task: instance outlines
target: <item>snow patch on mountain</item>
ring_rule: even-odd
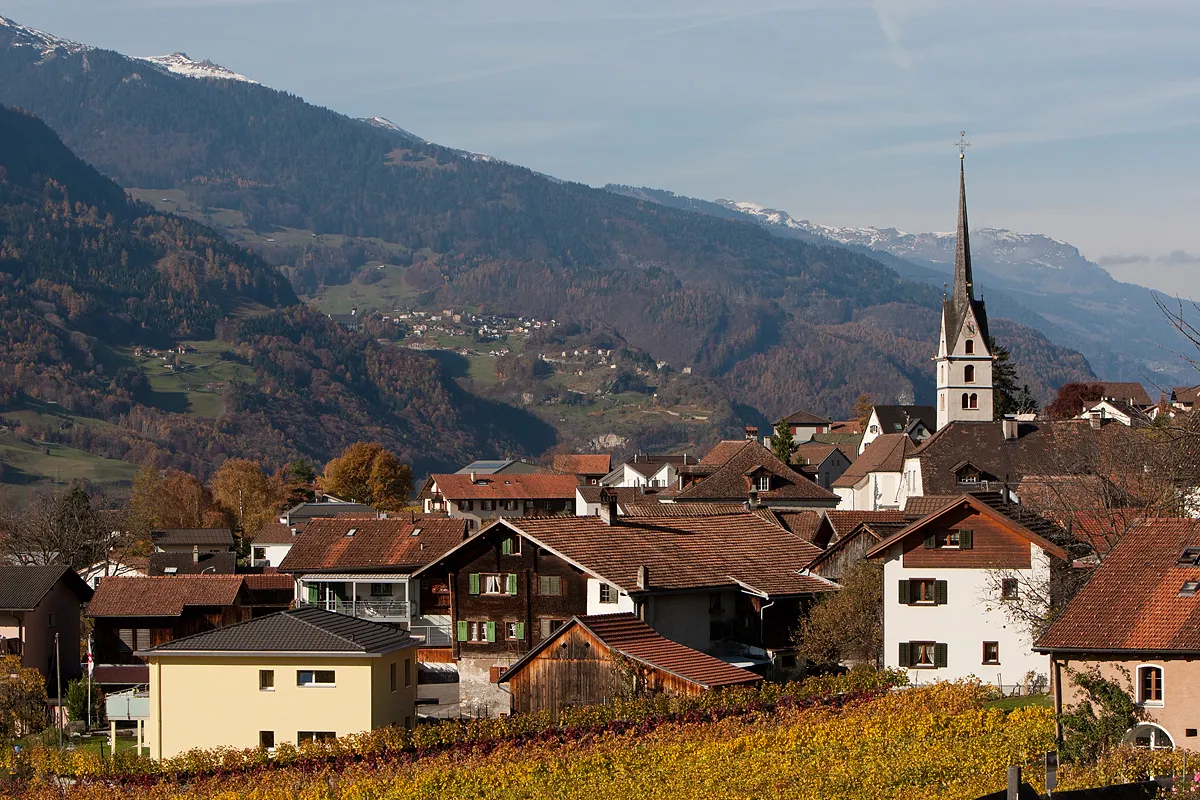
[[[429,141],[401,127],[387,118],[376,116],[367,118],[359,118],[359,121],[372,126],[397,133],[409,139],[426,144],[432,144]]]
[[[209,60],[196,61],[188,57],[185,53],[178,52],[166,56],[146,57],[137,57],[136,60],[147,62],[171,73],[187,77],[201,79],[214,79],[233,80],[258,85],[257,81],[228,69]]]
[[[33,28],[19,24],[0,15],[0,28],[7,29],[13,38],[12,47],[33,47],[41,52],[44,60],[54,56],[59,50],[68,54],[85,53],[96,48],[51,35]]]

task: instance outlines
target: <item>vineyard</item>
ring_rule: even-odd
[[[299,748],[284,746],[270,759],[261,751],[217,751],[189,754],[158,764],[129,757],[106,761],[88,754],[35,751],[5,756],[10,777],[0,788],[0,796],[29,800],[126,798],[144,800],[227,798],[345,800],[424,798],[686,798],[895,798],[921,796],[968,799],[1001,788],[1008,764],[1033,765],[1053,744],[1053,715],[1048,708],[1030,706],[1007,712],[987,706],[987,689],[971,683],[937,684],[891,692],[893,672],[871,677],[828,678],[785,686],[717,693],[694,699],[661,699],[576,711],[555,723],[536,717],[430,725],[414,731],[385,730]],[[1093,786],[1139,778],[1152,772],[1194,769],[1180,752],[1127,751],[1086,767],[1066,766],[1060,773],[1061,788]],[[1031,765],[1026,775],[1036,784],[1037,769]],[[62,783],[52,773],[72,776]]]

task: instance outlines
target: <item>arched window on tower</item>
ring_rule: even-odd
[[[978,398],[977,394],[973,393],[969,396],[970,409],[978,409]]]
[[[964,382],[971,383],[975,382],[975,366],[970,364],[965,366],[964,371]]]
[[[965,342],[965,354],[974,354],[974,341],[971,339],[967,339]]]
[[[962,393],[962,408],[966,409],[970,408],[969,401],[969,395],[966,393]]]

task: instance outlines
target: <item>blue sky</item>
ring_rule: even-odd
[[[139,56],[185,51],[353,116],[383,116],[438,143],[487,153],[560,177],[597,185],[614,182],[653,186],[704,198],[750,200],[826,224],[894,226],[913,231],[952,229],[956,198],[956,137],[962,128],[973,143],[967,159],[972,224],[1046,233],[1070,242],[1121,278],[1187,294],[1200,266],[1200,154],[1194,144],[1200,131],[1200,6],[1192,0],[957,0],[823,0],[788,2],[693,0],[613,0],[586,4],[565,0],[340,0],[0,0],[0,14],[55,34]]]

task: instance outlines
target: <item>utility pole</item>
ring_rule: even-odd
[[[58,705],[57,710],[58,744],[60,751],[63,746],[62,693],[60,643],[60,634],[56,632],[54,637],[55,645],[55,660],[57,692],[57,701]]]

